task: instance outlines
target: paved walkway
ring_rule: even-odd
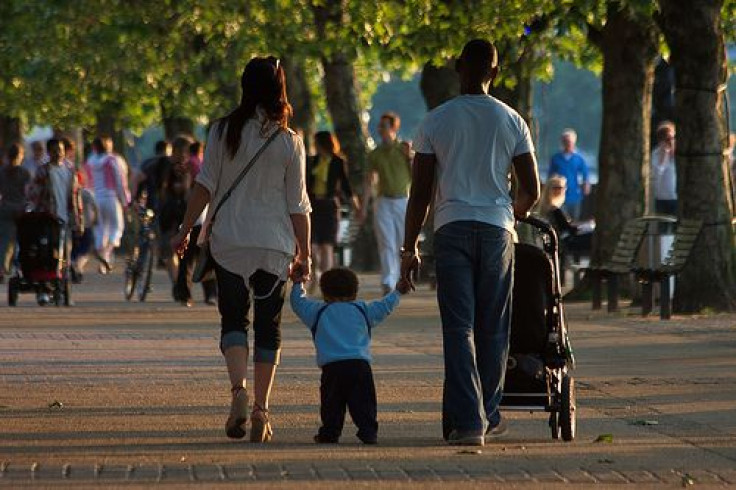
[[[276,441],[263,447],[225,439],[223,427],[230,399],[223,361],[217,349],[218,334],[216,309],[199,303],[190,310],[169,302],[166,278],[158,271],[152,300],[144,304],[123,302],[121,277],[89,275],[88,283],[76,289],[76,308],[36,307],[31,295],[22,295],[18,309],[5,307],[5,285],[0,291],[0,487],[90,486],[126,483],[126,488],[158,482],[180,487],[200,483],[281,485],[291,481],[303,486],[345,485],[395,486],[400,484],[490,486],[621,486],[736,485],[736,315],[677,317],[668,323],[636,315],[592,313],[586,304],[568,304],[569,324],[578,359],[578,437],[572,444],[551,440],[545,414],[510,413],[510,434],[474,453],[442,444],[439,418],[442,375],[441,346],[434,294],[426,289],[404,299],[397,313],[374,333],[375,372],[379,402],[380,444],[374,448],[360,445],[348,423],[340,446],[317,446],[310,441],[318,426],[318,375],[309,333],[286,307],[284,319],[284,354],[272,403]],[[377,296],[377,277],[365,276],[363,297]]]

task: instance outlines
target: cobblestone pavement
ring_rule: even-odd
[[[310,441],[318,426],[318,377],[310,335],[286,306],[283,325],[284,357],[278,372],[271,410],[275,429],[275,442],[262,446],[225,439],[223,432],[229,396],[223,362],[217,349],[218,333],[216,309],[199,303],[189,310],[170,302],[165,276],[157,271],[154,293],[146,304],[122,302],[121,277],[88,275],[88,283],[77,289],[75,308],[36,307],[31,296],[22,295],[19,308],[0,307],[0,487],[90,487],[123,485],[127,488],[158,483],[172,487],[198,485],[238,486],[244,483],[280,487],[291,482],[304,487],[345,486],[432,486],[565,487],[570,486],[699,487],[736,485],[736,315],[680,316],[669,322],[639,317],[635,311],[614,315],[591,312],[587,304],[567,305],[571,335],[577,352],[578,436],[572,444],[551,440],[545,414],[507,412],[510,433],[486,445],[480,452],[445,446],[441,441],[439,419],[442,378],[441,342],[434,293],[425,289],[404,299],[396,314],[374,332],[374,367],[379,401],[380,445],[369,447],[359,444],[348,421],[340,446],[317,446]],[[364,275],[363,297],[377,296],[377,277]]]

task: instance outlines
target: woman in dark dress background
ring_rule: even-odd
[[[341,199],[349,200],[356,213],[359,209],[358,199],[354,194],[348,178],[347,165],[344,159],[340,155],[340,148],[339,143],[333,134],[327,131],[321,131],[316,133],[314,137],[317,154],[307,160],[307,188],[312,207],[311,219],[312,233],[312,250],[314,262],[314,271],[312,285],[317,284],[321,273],[332,268],[334,260],[334,250],[337,240]]]

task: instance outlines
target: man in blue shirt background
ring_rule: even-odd
[[[582,201],[584,196],[587,196],[590,192],[590,187],[588,169],[586,161],[576,150],[575,146],[577,138],[576,132],[572,129],[565,129],[561,136],[562,151],[553,155],[549,165],[548,178],[555,174],[565,177],[567,181],[567,186],[563,208],[575,221],[580,219]],[[579,179],[582,175],[582,186]]]

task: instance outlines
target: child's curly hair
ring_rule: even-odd
[[[320,278],[319,283],[323,296],[335,298],[350,298],[354,299],[357,295],[359,283],[357,275],[350,269],[342,267],[336,267],[324,272]]]

